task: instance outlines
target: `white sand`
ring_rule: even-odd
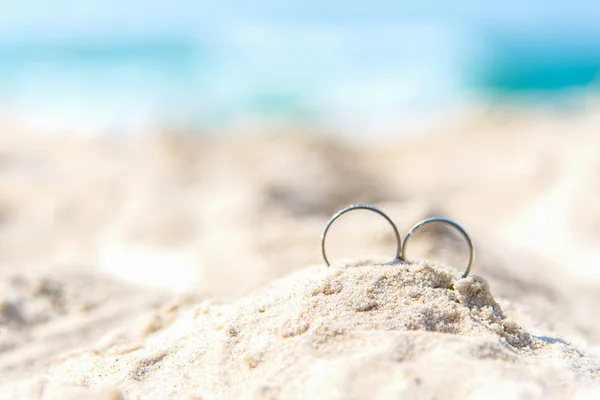
[[[600,114],[593,110],[579,115],[555,117],[550,115],[486,116],[407,143],[356,148],[323,139],[282,135],[221,141],[163,137],[128,141],[33,136],[4,130],[0,135],[0,398],[14,399],[13,390],[20,390],[23,398],[91,398],[90,385],[98,398],[170,398],[172,393],[210,398],[290,398],[297,391],[309,398],[427,397],[432,393],[439,397],[566,398],[600,398],[596,386],[600,332],[597,305],[600,301],[600,219],[598,175],[600,164]],[[455,219],[468,228],[476,241],[478,256],[471,281],[447,289],[430,287],[444,272],[433,272],[419,284],[411,281],[417,274],[404,272],[369,296],[378,274],[395,274],[393,267],[305,267],[321,263],[317,239],[326,220],[338,208],[354,202],[372,202],[389,213],[403,232],[422,217],[439,214]],[[390,228],[374,215],[357,213],[343,218],[331,231],[329,255],[333,261],[394,254]],[[465,259],[463,242],[442,230],[411,242],[410,256],[453,264],[452,275],[458,276]],[[477,283],[475,275],[486,278],[502,311],[486,296],[488,308],[470,305],[461,291]],[[313,288],[337,280],[341,286],[334,284],[313,296]],[[412,284],[414,299],[407,291]]]
[[[246,398],[354,398],[358,399],[411,397],[448,399],[477,398],[484,393],[518,398],[563,399],[594,387],[600,394],[600,358],[577,348],[560,338],[530,334],[506,316],[491,294],[489,285],[483,278],[473,277],[457,280],[452,271],[424,263],[411,264],[310,267],[271,284],[266,290],[232,304],[222,305],[206,302],[181,315],[170,324],[124,345],[105,344],[56,359],[43,377],[27,390],[38,390],[46,380],[78,386],[116,386],[131,399]]]

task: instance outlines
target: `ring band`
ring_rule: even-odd
[[[474,261],[475,253],[473,243],[468,233],[461,225],[454,221],[443,217],[433,217],[424,220],[418,223],[411,228],[403,240],[401,248],[402,259],[406,260],[405,256],[406,246],[407,241],[411,235],[415,233],[419,229],[428,223],[433,222],[441,222],[449,225],[459,232],[465,240],[468,246],[469,250],[469,260],[466,269],[460,278],[465,278],[469,275],[472,265]]]
[[[396,239],[397,247],[395,258],[391,261],[399,260],[402,252],[402,241],[397,228],[393,221],[381,210],[373,206],[365,204],[352,204],[336,212],[327,223],[321,237],[321,249],[323,258],[327,266],[331,266],[326,254],[325,243],[327,234],[329,229],[335,220],[345,213],[353,210],[357,210],[361,209],[375,212],[385,218],[393,228]]]

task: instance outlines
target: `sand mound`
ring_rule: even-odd
[[[53,276],[31,273],[27,275],[20,273],[9,273],[0,277],[0,386],[20,377],[29,375],[32,369],[42,367],[58,355],[70,350],[85,343],[93,343],[103,336],[107,329],[125,323],[131,324],[133,319],[165,302],[166,295],[159,293],[145,294],[134,287],[97,274],[73,273],[64,273]]]
[[[277,398],[354,398],[358,399],[411,397],[448,399],[495,395],[510,398],[563,398],[575,395],[593,395],[594,385],[600,378],[600,360],[557,338],[533,336],[506,316],[491,294],[489,284],[481,277],[455,278],[456,272],[425,262],[411,264],[311,267],[274,282],[261,292],[232,304],[218,304],[208,301],[183,314],[173,322],[131,343],[115,345],[107,341],[93,349],[75,353],[56,360],[50,365],[44,378],[37,381],[38,388],[43,381],[80,386],[117,386],[130,399],[147,398]]]

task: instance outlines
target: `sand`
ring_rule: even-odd
[[[310,267],[272,283],[264,290],[231,304],[201,303],[172,321],[141,333],[137,339],[125,344],[105,343],[55,359],[47,369],[45,376],[26,390],[38,390],[47,381],[86,387],[116,386],[131,399],[246,398],[354,398],[358,399],[411,397],[448,399],[477,398],[485,394],[513,398],[562,398],[592,393],[600,394],[600,358],[558,337],[531,334],[506,315],[491,293],[489,283],[481,277],[455,278],[455,271],[425,262],[415,264],[324,266]]]
[[[281,134],[219,140],[172,135],[127,139],[29,135],[25,132],[2,131],[0,140],[0,399],[121,398],[310,398],[599,398],[597,356],[600,352],[600,319],[596,318],[600,292],[600,210],[597,206],[600,159],[599,113],[594,109],[570,115],[535,114],[485,115],[408,140],[382,145],[354,145],[319,136]],[[407,265],[375,266],[364,257],[387,261],[395,252],[392,232],[383,219],[359,212],[344,216],[330,231],[328,254],[334,265],[327,269],[320,258],[319,235],[334,210],[356,202],[372,203],[388,212],[403,233],[421,218],[439,214],[457,220],[470,231],[477,247],[477,259],[471,277],[457,281],[466,260],[464,243],[448,230],[433,230],[412,240],[408,257],[430,261]]]

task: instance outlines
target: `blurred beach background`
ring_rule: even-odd
[[[299,2],[225,0],[220,2],[166,1],[3,1],[0,10],[0,379],[21,378],[57,354],[86,344],[176,298],[182,307],[208,297],[235,298],[305,265],[321,263],[318,238],[331,213],[350,203],[369,202],[387,210],[403,232],[424,217],[440,214],[458,220],[472,233],[481,255],[472,272],[492,281],[492,291],[514,303],[524,321],[535,321],[581,342],[600,345],[600,325],[593,312],[600,290],[600,3],[544,1],[460,2],[460,6],[435,1]],[[331,231],[331,260],[394,254],[386,223],[357,215]],[[461,265],[465,258],[460,242],[441,247],[436,236],[411,250],[415,255]]]
[[[367,4],[327,3],[293,3],[232,1],[209,4],[186,1],[107,2],[83,1],[76,4],[55,0],[46,3],[22,2],[4,5],[0,23],[0,103],[7,120],[35,130],[120,135],[140,134],[164,126],[199,130],[219,134],[279,124],[321,129],[364,139],[374,135],[399,136],[399,127],[428,125],[433,120],[455,117],[458,112],[499,102],[531,102],[568,99],[576,104],[583,93],[597,90],[600,60],[598,6],[591,4],[498,2],[482,8],[468,2],[458,7],[427,1],[417,5],[382,1]]]

